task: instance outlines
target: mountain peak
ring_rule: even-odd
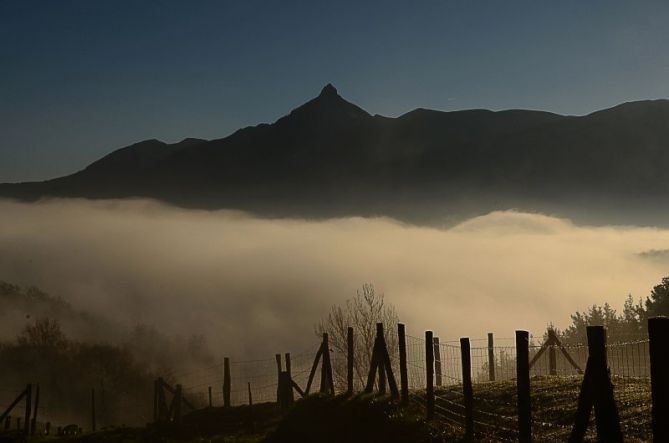
[[[337,96],[338,92],[336,88],[330,83],[329,83],[321,90],[320,97]]]

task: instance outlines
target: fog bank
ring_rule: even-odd
[[[507,338],[519,327],[540,335],[549,322],[566,327],[570,313],[607,300],[620,309],[627,293],[645,297],[662,276],[669,274],[669,229],[576,226],[569,221],[538,214],[499,212],[471,219],[448,230],[405,225],[389,219],[350,218],[315,221],[258,218],[234,211],[199,211],[178,209],[147,200],[111,201],[55,200],[29,204],[0,200],[0,279],[24,285],[35,285],[72,303],[75,307],[103,315],[123,325],[150,324],[165,332],[185,336],[204,333],[217,356],[265,357],[276,352],[296,352],[314,343],[313,325],[332,305],[345,301],[363,282],[372,282],[397,309],[412,335],[431,328],[445,340],[462,336],[483,337],[488,330]]]

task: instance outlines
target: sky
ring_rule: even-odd
[[[0,0],[0,182],[39,180],[72,173],[113,150],[150,137],[173,143],[187,137],[220,138],[243,126],[271,122],[318,94],[324,84],[333,83],[344,97],[372,113],[395,117],[418,107],[444,110],[525,108],[580,115],[628,101],[669,97],[669,3],[665,1],[447,1],[263,1],[58,1]]]

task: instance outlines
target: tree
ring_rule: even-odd
[[[391,360],[396,361],[398,352],[397,347],[398,339],[396,330],[399,319],[395,307],[385,303],[384,294],[376,292],[374,286],[370,283],[366,283],[357,291],[354,297],[346,301],[343,306],[333,306],[326,317],[316,325],[315,332],[320,336],[327,331],[331,348],[345,356],[347,352],[347,335],[348,327],[352,327],[354,332],[354,377],[359,386],[364,385],[368,374],[373,347],[376,335],[376,323],[384,323],[384,334]],[[346,384],[347,371],[346,358],[333,360],[333,373],[336,383]]]
[[[661,282],[652,289],[650,296],[646,298],[646,309],[648,317],[663,315],[669,315],[669,277],[664,277]]]
[[[58,347],[62,347],[67,343],[67,339],[61,329],[60,324],[57,320],[52,320],[48,318],[36,319],[33,324],[26,325],[21,333],[17,338],[19,344],[29,346]]]

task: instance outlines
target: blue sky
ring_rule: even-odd
[[[73,172],[114,149],[151,137],[172,142],[188,137],[220,138],[243,126],[272,121],[319,93],[323,85],[331,81],[344,97],[371,112],[394,117],[417,107],[451,110],[474,108],[502,109],[515,108],[541,109],[567,114],[583,114],[626,101],[669,97],[669,1],[449,1],[383,2],[335,1],[118,1],[0,1],[0,182],[44,179]]]

